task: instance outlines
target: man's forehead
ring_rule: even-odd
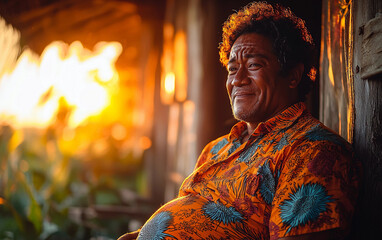
[[[236,45],[236,43],[232,46],[231,51],[237,49],[239,49],[245,47],[249,47],[249,48],[257,46],[257,44],[253,43],[249,42],[251,43],[237,43]]]
[[[252,43],[238,43],[240,44],[236,44],[231,48],[230,55],[230,59],[232,58],[236,58],[238,53],[240,52],[247,53],[253,53],[258,52],[259,49],[256,48],[256,44]]]

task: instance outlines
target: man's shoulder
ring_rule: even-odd
[[[229,143],[229,134],[226,134],[211,141],[207,144],[205,146],[204,151],[213,151],[213,149],[220,149],[225,146],[225,145]]]
[[[331,144],[337,145],[342,148],[349,150],[352,148],[350,143],[337,133],[309,114],[307,114],[299,119],[298,123],[295,126],[294,130],[296,133],[294,137],[301,141],[313,143],[321,145],[322,144]]]

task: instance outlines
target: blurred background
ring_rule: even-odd
[[[221,37],[221,27],[227,16],[251,1],[241,0],[9,0],[0,0],[0,239],[114,239],[128,231],[136,230],[159,206],[175,196],[182,181],[192,171],[198,156],[205,144],[217,137],[227,133],[234,124],[225,87],[226,72],[219,62],[218,47]],[[306,21],[317,47],[317,64],[321,64],[318,80],[306,103],[312,113],[347,139],[353,141],[354,90],[346,84],[346,64],[350,55],[343,50],[353,33],[349,29],[351,1],[309,1],[303,0],[283,1],[273,1],[285,5]]]

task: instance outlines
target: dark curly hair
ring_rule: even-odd
[[[298,86],[299,100],[304,101],[311,88],[316,76],[315,60],[315,48],[311,34],[309,33],[303,20],[294,15],[290,9],[277,4],[273,5],[265,2],[252,2],[237,12],[230,15],[223,26],[222,42],[219,47],[220,60],[223,65],[227,66],[232,45],[240,35],[247,33],[257,33],[268,37],[273,43],[273,49],[281,66],[281,74],[286,75],[288,71],[301,62],[304,66],[304,70],[302,78]]]

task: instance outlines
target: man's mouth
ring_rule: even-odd
[[[247,98],[254,95],[252,92],[237,92],[236,94],[235,92],[232,99],[234,100],[237,99],[242,99]]]

